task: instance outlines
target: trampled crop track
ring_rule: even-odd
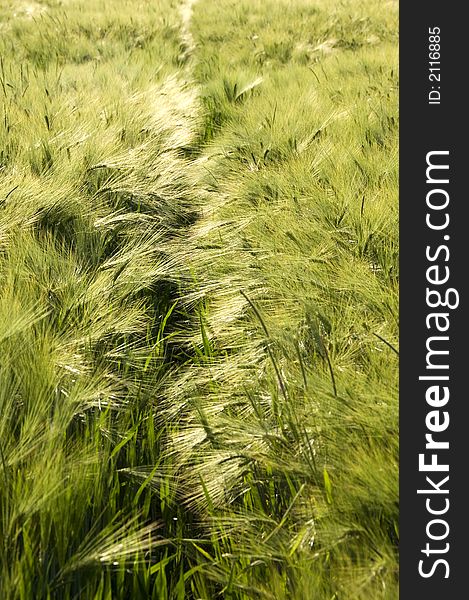
[[[195,42],[191,30],[191,22],[194,6],[197,0],[183,0],[180,7],[181,25],[181,33],[182,53],[181,57],[183,61],[186,61],[188,57],[192,56],[195,49]]]

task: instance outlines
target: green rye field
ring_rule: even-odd
[[[396,600],[398,596],[398,6],[395,0],[48,0],[29,2],[4,0],[0,7],[0,594],[1,600]]]

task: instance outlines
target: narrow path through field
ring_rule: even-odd
[[[191,57],[195,47],[194,39],[190,29],[191,20],[193,11],[193,7],[197,0],[183,0],[180,7],[181,25],[181,38],[182,52],[180,58],[183,63],[187,61]]]

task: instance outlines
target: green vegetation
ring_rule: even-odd
[[[392,600],[398,597],[398,453],[397,2],[377,0],[199,0],[193,7],[170,0],[50,0],[36,3],[8,2],[0,8],[0,542],[0,597],[10,600],[134,599],[321,600]]]

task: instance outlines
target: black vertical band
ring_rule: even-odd
[[[401,516],[400,571],[402,599],[423,598],[427,600],[459,597],[469,571],[467,564],[468,524],[466,513],[469,502],[466,484],[469,480],[469,400],[465,378],[469,371],[467,308],[467,267],[469,256],[469,228],[466,217],[469,200],[465,180],[469,174],[467,133],[466,82],[468,75],[466,41],[468,37],[462,3],[430,0],[424,3],[400,2],[400,226],[401,271],[400,392],[400,512]]]

